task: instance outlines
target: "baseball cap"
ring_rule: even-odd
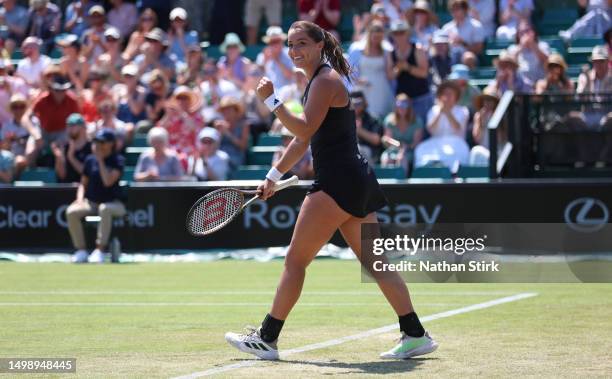
[[[188,19],[187,18],[187,13],[185,9],[180,7],[179,7],[172,9],[171,13],[170,11],[169,19],[173,21],[174,20],[177,18],[184,20]]]
[[[99,142],[113,142],[116,140],[116,136],[114,131],[113,130],[108,128],[105,128],[98,131],[97,132],[94,137],[93,140]]]
[[[117,28],[113,27],[108,27],[104,33],[104,37],[110,37],[116,39],[120,39],[121,35],[120,36],[120,32]]]
[[[121,74],[125,76],[135,76],[137,75],[139,70],[138,68],[139,67],[134,64],[129,64],[125,66],[124,66],[121,71]]]
[[[99,5],[95,5],[91,7],[88,13],[89,16],[96,14],[105,15],[105,11],[103,6]]]
[[[80,113],[73,113],[68,116],[66,123],[68,125],[80,125],[85,126],[85,121],[83,117]]]
[[[215,141],[215,142],[219,142],[220,138],[220,136],[219,132],[215,129],[211,127],[205,127],[199,132],[198,136],[198,140],[201,141],[202,139],[209,138]]]

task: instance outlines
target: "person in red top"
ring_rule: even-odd
[[[40,120],[42,136],[46,147],[52,142],[58,142],[62,143],[67,140],[66,131],[66,120],[71,113],[80,113],[80,107],[74,94],[69,91],[71,84],[66,77],[59,75],[55,75],[50,83],[50,90],[42,93],[35,101],[33,105],[33,114]]]
[[[339,35],[336,28],[340,21],[341,16],[340,11],[340,0],[298,0],[299,19],[313,22],[322,28],[330,32],[340,41]]]

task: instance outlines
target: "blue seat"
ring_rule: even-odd
[[[134,167],[124,167],[124,170],[120,180],[128,182],[130,182],[134,181],[134,177],[135,169]]]
[[[223,55],[219,49],[219,46],[217,45],[211,45],[206,48],[205,49],[206,53],[208,57],[217,59],[223,56]]]
[[[233,173],[232,178],[234,180],[260,180],[264,178],[270,168],[270,165],[251,165],[249,166],[241,166]]]
[[[430,167],[424,166],[426,167],[419,167],[414,169],[411,178],[432,178],[447,179],[451,179],[452,177],[450,170],[446,167]]]
[[[247,46],[243,54],[244,56],[252,61],[255,61],[258,55],[265,47],[265,45],[253,45],[251,46]]]
[[[570,46],[573,47],[587,47],[591,48],[596,46],[599,45],[603,45],[604,43],[603,39],[600,37],[580,37],[570,41]]]
[[[49,168],[33,168],[35,169],[30,169],[23,171],[19,177],[19,181],[37,181],[47,183],[53,183],[57,182],[56,174],[54,170]]]
[[[134,135],[134,137],[130,146],[135,147],[145,147],[149,146],[147,140],[147,136],[148,135],[139,133]]]
[[[401,167],[387,167],[375,166],[374,169],[377,179],[406,179],[406,174],[405,170]]]
[[[263,134],[263,133],[259,135],[257,143],[258,146],[280,146],[281,144],[282,137],[279,135]]]
[[[276,151],[280,150],[280,146],[254,146],[249,149],[247,156],[247,163],[250,165],[271,165],[273,156]]]
[[[488,178],[489,174],[489,166],[460,166],[456,176],[463,178]]]

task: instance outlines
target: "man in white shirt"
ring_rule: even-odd
[[[485,32],[480,21],[476,20],[469,16],[469,5],[467,0],[451,0],[449,3],[449,9],[452,15],[453,19],[442,27],[442,31],[446,33],[449,37],[451,52],[451,56],[453,64],[461,62],[462,55],[466,51],[470,51],[477,55],[481,53],[484,46]]]
[[[472,18],[481,22],[485,32],[485,37],[488,38],[495,36],[496,24],[495,20],[496,6],[496,0],[469,0],[469,13]]]
[[[225,152],[218,149],[221,138],[220,132],[215,129],[210,127],[204,127],[198,135],[198,143],[199,155],[195,156],[189,157],[188,168],[188,174],[195,176],[199,180],[227,180],[229,172],[229,155]]]
[[[46,68],[52,64],[52,60],[47,56],[40,53],[40,49],[42,42],[39,38],[30,36],[26,38],[22,44],[21,49],[24,55],[24,58],[20,60],[16,72],[17,75],[24,79],[27,85],[33,88],[40,88],[41,82],[41,75]]]

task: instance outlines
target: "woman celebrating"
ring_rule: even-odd
[[[549,93],[569,93],[573,92],[574,88],[572,81],[568,77],[566,73],[567,65],[561,55],[554,53],[549,56],[546,67],[547,73],[545,78],[537,81],[535,90],[536,94]]]
[[[259,95],[270,109],[295,136],[281,158],[269,172],[259,188],[261,198],[266,199],[273,195],[275,182],[301,159],[310,144],[314,162],[315,180],[301,207],[287,255],[284,268],[270,312],[266,316],[260,328],[246,334],[226,333],[226,340],[235,347],[264,359],[278,359],[277,340],[285,320],[300,296],[305,277],[305,270],[320,249],[338,229],[360,260],[364,263],[361,248],[361,224],[377,222],[375,211],[385,206],[386,200],[368,163],[358,154],[355,120],[349,105],[349,95],[343,83],[343,77],[349,78],[350,70],[337,40],[328,32],[309,21],[294,22],[289,31],[289,55],[295,65],[304,70],[309,80],[303,99],[305,113],[299,117],[292,115],[275,95],[272,83],[266,77],[261,80],[257,90]],[[394,272],[377,279],[378,285],[398,315],[402,338],[392,350],[382,354],[381,358],[405,358],[434,351],[438,346],[424,330],[412,306],[408,291],[400,276]]]
[[[384,121],[384,132],[386,137],[399,141],[401,145],[399,148],[393,146],[388,148],[383,154],[381,161],[384,166],[400,165],[407,171],[412,162],[412,157],[414,149],[423,139],[424,131],[424,125],[420,118],[416,116],[412,103],[406,94],[400,93],[396,98],[394,111],[387,116]]]

